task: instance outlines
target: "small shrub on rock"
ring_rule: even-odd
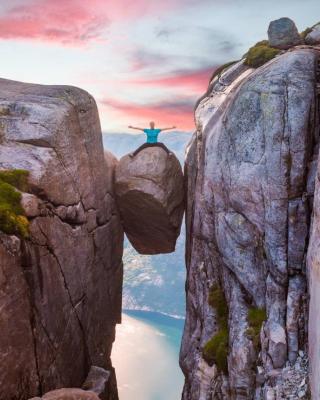
[[[254,347],[258,350],[260,346],[260,332],[263,322],[267,319],[266,310],[255,307],[253,307],[249,309],[247,320],[248,320],[249,327],[246,332],[248,336],[252,341],[254,345]]]
[[[257,43],[252,47],[249,50],[245,57],[245,64],[251,67],[256,68],[257,68],[263,65],[272,59],[278,54],[279,54],[280,50],[269,46],[269,42],[266,40]]]
[[[216,334],[206,343],[202,351],[202,354],[205,361],[210,365],[216,364],[218,369],[226,374],[228,371],[227,359],[228,353],[228,344],[229,340],[228,327],[228,307],[223,291],[219,286],[215,285],[211,289],[209,293],[209,300],[208,298],[209,305],[215,309],[217,317],[218,330]]]

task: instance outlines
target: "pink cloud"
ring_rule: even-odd
[[[101,0],[90,0],[90,2],[77,0],[54,1],[48,0],[29,0],[21,5],[7,10],[0,18],[0,39],[31,39],[61,42],[65,44],[77,44],[85,42],[89,40],[98,38],[109,22],[106,8],[103,9]]]
[[[144,79],[146,78],[132,80],[125,82],[128,84],[141,86],[141,85],[145,86],[170,87],[182,87],[192,91],[199,94],[203,92],[206,88],[208,86],[209,80],[214,70],[213,68],[205,68],[200,70],[188,71],[180,71],[175,73],[171,75],[149,79]]]
[[[130,20],[142,17],[147,14],[154,13],[161,13],[171,9],[179,4],[182,0],[165,0],[161,1],[155,0],[121,0],[121,1],[107,0],[21,0],[21,4],[14,7],[8,8],[0,16],[0,39],[23,39],[49,41],[59,42],[65,44],[80,44],[93,39],[99,39],[103,38],[103,33],[106,28],[111,22],[121,20]]]
[[[194,129],[193,108],[194,101],[179,99],[171,101],[148,104],[138,104],[120,101],[113,99],[106,99],[101,101],[102,107],[105,109],[106,113],[111,113],[113,118],[111,119],[119,119],[119,121],[127,121],[125,125],[141,123],[147,126],[149,121],[154,120],[158,126],[176,125],[178,129],[190,131]]]

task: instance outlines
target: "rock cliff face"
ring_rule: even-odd
[[[168,155],[165,150],[159,147],[151,147],[144,149],[131,159],[129,155],[122,157],[116,169],[115,180],[115,187],[117,202],[123,222],[124,230],[134,248],[141,254],[156,254],[174,252],[176,241],[179,235],[184,211],[184,198],[183,175],[179,161],[173,154]]]
[[[319,49],[300,46],[281,54],[258,69],[247,68],[241,60],[213,79],[206,94],[199,103],[195,112],[197,130],[189,146],[185,169],[187,184],[187,252],[187,316],[180,357],[180,363],[186,378],[183,394],[183,400],[307,398],[307,320],[308,298],[306,272],[306,261],[318,150],[319,128],[319,99],[315,88],[320,77],[316,75]],[[219,289],[223,294],[227,316],[222,324],[217,295]],[[218,345],[227,342],[227,355]],[[223,368],[224,357],[227,365]]]
[[[122,255],[123,233],[114,201],[112,180],[114,161],[105,162],[104,157],[99,119],[95,102],[89,94],[74,87],[32,85],[0,79],[0,169],[24,169],[30,171],[30,193],[23,195],[23,203],[30,221],[29,237],[25,240],[0,233],[0,304],[2,316],[0,323],[0,399],[26,399],[60,387],[81,387],[92,364],[110,371],[110,385],[113,389],[106,398],[116,399],[115,378],[110,359],[111,348],[115,333],[115,325],[121,318]]]

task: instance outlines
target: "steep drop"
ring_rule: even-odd
[[[243,60],[228,68],[213,79],[206,95],[202,98],[195,111],[197,130],[190,144],[186,162],[187,198],[187,316],[180,358],[180,362],[186,378],[183,396],[183,400],[226,399],[273,399],[298,395],[296,391],[300,383],[307,380],[307,301],[306,256],[312,204],[314,179],[318,149],[318,136],[316,130],[316,69],[319,52],[314,48],[295,47],[256,69],[246,66]],[[226,301],[227,319],[222,321],[219,315],[222,301]],[[219,346],[225,342],[227,342],[225,355]],[[301,389],[306,391],[306,385],[302,384]]]

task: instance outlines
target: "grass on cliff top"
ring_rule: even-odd
[[[26,238],[28,235],[28,220],[24,215],[24,211],[21,205],[21,193],[15,189],[18,189],[25,192],[28,186],[28,172],[23,170],[9,170],[5,171],[0,171],[0,230],[7,234],[16,234]]]
[[[263,65],[272,59],[278,54],[279,54],[280,50],[269,46],[269,42],[266,40],[264,40],[257,43],[252,47],[250,48],[248,52],[245,56],[245,65],[247,65],[254,68],[257,68]]]
[[[247,318],[249,326],[249,327],[246,332],[249,338],[251,339],[256,350],[258,350],[260,346],[260,331],[263,323],[267,318],[266,310],[255,307],[251,307],[248,312],[248,316]]]
[[[210,289],[209,296],[209,305],[215,309],[217,316],[218,330],[216,334],[206,343],[202,351],[202,354],[205,361],[210,365],[216,364],[218,369],[226,374],[228,373],[228,366],[227,362],[229,337],[228,330],[228,306],[224,294],[222,290],[219,286],[215,285]]]

